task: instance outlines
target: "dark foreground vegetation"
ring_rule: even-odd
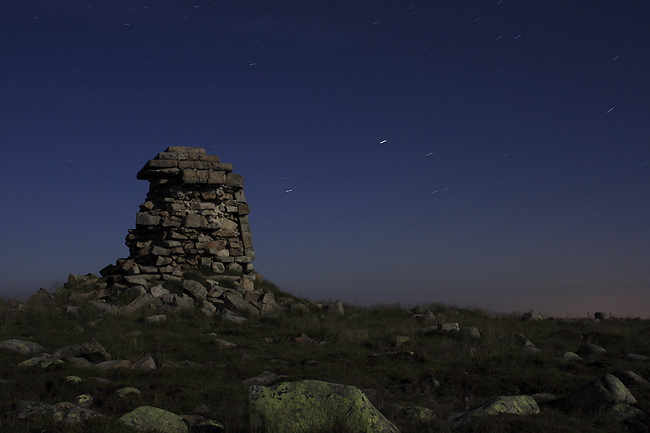
[[[526,416],[502,415],[479,418],[455,429],[445,420],[449,414],[475,408],[494,396],[548,393],[558,397],[570,394],[587,382],[603,374],[631,370],[643,378],[650,378],[650,361],[625,358],[628,353],[650,355],[650,320],[611,318],[597,324],[589,321],[572,323],[556,320],[522,321],[519,314],[497,316],[478,311],[435,305],[424,306],[418,313],[398,306],[355,307],[346,305],[344,315],[322,310],[318,304],[300,300],[308,309],[297,308],[269,317],[248,317],[246,323],[239,324],[206,316],[199,309],[170,314],[163,323],[150,323],[144,319],[153,312],[143,310],[128,316],[106,314],[83,303],[77,315],[67,314],[53,303],[31,304],[26,314],[5,314],[0,317],[0,340],[15,339],[35,341],[52,353],[56,348],[96,340],[116,359],[135,360],[149,353],[157,365],[155,370],[82,368],[65,362],[48,368],[18,366],[27,356],[0,348],[0,432],[137,432],[116,419],[140,405],[156,406],[178,414],[193,414],[199,404],[210,408],[213,417],[223,424],[226,432],[249,432],[246,380],[268,370],[288,381],[311,379],[353,385],[365,391],[370,401],[405,433],[414,432],[649,432],[647,417],[639,416],[623,420],[604,412],[564,411],[550,403],[540,403],[540,414]],[[107,417],[65,426],[45,417],[19,419],[11,405],[24,400],[54,404],[75,399],[79,394],[93,395],[92,409]],[[394,405],[428,407],[436,417],[424,422],[392,415]],[[626,382],[641,411],[650,414],[650,385]],[[605,347],[606,354],[574,360],[560,359],[567,352],[574,352],[586,342]],[[480,338],[463,331],[430,331],[438,323],[457,323],[462,327],[476,327],[480,332]],[[119,398],[113,392],[123,387],[135,387],[142,393]],[[525,350],[519,333],[532,342],[539,351]],[[288,306],[291,297],[268,285],[266,289],[275,290],[277,299],[284,297]],[[231,348],[222,348],[214,342],[216,338],[236,344]],[[84,379],[78,383],[67,380],[70,375]],[[431,310],[427,322],[421,313]]]

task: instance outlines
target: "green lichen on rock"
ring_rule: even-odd
[[[641,411],[641,410],[622,402],[617,402],[606,406],[605,411],[613,415],[616,419],[623,420],[639,416],[644,416],[645,412]]]
[[[474,417],[493,416],[503,414],[510,414],[524,416],[538,414],[540,409],[537,403],[533,397],[526,395],[520,395],[516,396],[501,396],[493,398],[481,406],[468,412],[452,414],[446,419],[455,427],[461,426],[470,422]]]
[[[122,416],[119,420],[125,424],[140,430],[155,430],[164,433],[188,433],[188,429],[182,417],[162,409],[149,406],[141,406]]]
[[[418,406],[413,406],[391,405],[386,410],[387,415],[393,419],[400,419],[412,423],[426,424],[432,422],[436,419],[435,413],[429,408]]]
[[[399,433],[398,429],[379,412],[370,402],[364,393],[354,386],[344,385],[312,380],[306,380],[295,382],[284,382],[270,387],[254,386],[249,389],[249,412],[252,431],[262,430],[268,433],[305,433],[317,431],[328,431],[337,430],[372,433]]]

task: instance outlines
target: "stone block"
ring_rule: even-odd
[[[198,181],[197,170],[191,169],[183,169],[182,172],[182,181],[187,184],[193,184],[198,183]]]
[[[208,183],[208,171],[206,170],[198,170],[196,171],[197,177],[197,183]]]
[[[226,183],[226,173],[223,171],[215,171],[213,170],[208,172],[208,178],[207,183],[210,184],[222,185]]]
[[[179,161],[177,162],[178,166],[178,168],[183,169],[194,169],[198,168],[198,161],[191,161],[187,160],[189,161]]]
[[[136,216],[136,226],[157,226],[160,222],[160,217],[149,213],[142,212],[138,212]]]
[[[159,168],[171,168],[178,167],[178,161],[174,160],[159,160],[155,159],[148,161],[148,163],[144,167],[156,169]]]
[[[208,161],[218,163],[219,161],[219,157],[216,155],[200,155],[199,158],[200,161]]]
[[[243,189],[244,185],[243,176],[233,173],[228,173],[226,177],[226,186],[237,189]]]
[[[240,204],[238,207],[238,213],[241,215],[247,215],[251,212],[250,211],[249,205],[244,203],[245,204]]]
[[[207,222],[204,216],[195,214],[189,214],[184,217],[183,222],[183,227],[192,228],[203,228],[207,227]]]

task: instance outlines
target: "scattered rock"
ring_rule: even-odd
[[[561,409],[568,410],[581,410],[589,412],[593,412],[601,409],[613,403],[635,404],[636,400],[631,393],[619,379],[610,374],[606,374],[596,379],[589,382],[569,395],[559,400],[558,404]]]
[[[146,318],[145,320],[150,323],[160,323],[164,322],[167,318],[167,316],[163,314],[158,314],[160,315],[153,315]]]
[[[463,327],[461,330],[463,335],[468,337],[471,338],[480,339],[481,335],[479,330],[475,327]]]
[[[436,420],[436,414],[429,408],[418,406],[411,406],[391,405],[386,408],[387,414],[393,419],[398,419],[411,424],[428,424]]]
[[[141,393],[139,389],[132,387],[125,387],[117,390],[114,393],[117,397],[124,398],[131,395],[140,395]]]
[[[406,336],[396,336],[392,345],[394,348],[398,348],[411,341],[410,337]]]
[[[577,354],[573,352],[565,352],[562,356],[561,358],[564,360],[568,361],[581,360],[582,358]]]
[[[285,375],[278,375],[269,371],[265,371],[260,374],[256,376],[246,379],[241,382],[248,387],[256,385],[263,386],[271,385],[289,377]]]
[[[225,313],[221,315],[221,319],[227,321],[232,322],[237,324],[241,324],[246,323],[247,319],[243,317],[237,316],[228,311],[225,312]]]
[[[297,315],[301,315],[308,314],[309,312],[309,308],[305,305],[301,303],[294,303],[289,306],[289,310],[291,314]]]
[[[85,408],[91,407],[94,401],[93,397],[89,394],[83,394],[75,397],[74,402],[76,405]]]
[[[531,396],[525,395],[519,395],[517,396],[500,396],[492,399],[478,408],[462,413],[452,414],[448,416],[447,421],[454,427],[459,427],[468,424],[474,417],[489,416],[502,414],[527,415],[539,414],[539,407],[536,401]]]
[[[196,281],[192,280],[185,280],[183,283],[183,290],[195,299],[201,301],[207,299],[208,290],[200,283]]]
[[[37,354],[46,352],[46,349],[38,343],[23,340],[15,339],[7,339],[9,340],[0,341],[0,348],[11,350],[19,353],[25,355]]]
[[[36,366],[40,367],[44,369],[51,369],[55,368],[64,364],[63,360],[56,358],[51,355],[47,354],[43,354],[42,356],[30,358],[26,360],[19,363],[18,366],[27,367],[32,367]]]
[[[456,331],[456,332],[460,331],[460,327],[458,323],[453,322],[451,323],[442,323],[438,324],[438,329],[441,331],[447,332],[452,331]]]
[[[337,430],[372,433],[399,433],[398,429],[379,412],[370,402],[364,393],[355,387],[312,380],[295,382],[285,382],[270,387],[254,386],[249,389],[249,416],[252,430],[260,429],[268,433],[306,433],[316,431],[332,431]]]
[[[87,360],[92,363],[96,363],[106,361],[112,359],[111,355],[109,354],[99,342],[93,339],[92,341],[76,345],[68,346],[57,349],[53,354],[54,357],[66,359],[69,358],[82,358]]]
[[[327,305],[325,308],[326,311],[329,312],[341,315],[342,315],[346,314],[345,313],[344,307],[341,301]]]
[[[131,369],[135,368],[134,363],[129,360],[107,360],[109,361],[104,361],[100,363],[95,364],[96,367],[104,369],[114,369],[118,368]]]
[[[236,344],[222,339],[217,338],[212,341],[212,345],[213,344],[217,345],[220,348],[226,350],[234,348],[238,346]]]
[[[209,419],[205,419],[200,421],[192,426],[192,433],[221,433],[225,431],[224,425],[219,422],[215,420]]]
[[[543,319],[542,315],[538,313],[531,312],[527,312],[522,315],[522,321],[542,321]]]
[[[580,346],[576,352],[576,354],[582,357],[597,356],[601,356],[606,354],[606,350],[602,347],[591,343],[587,343]]]
[[[119,418],[119,420],[125,424],[140,430],[156,430],[162,433],[188,433],[188,429],[182,417],[162,409],[150,406],[141,406]]]
[[[650,381],[649,381],[637,374],[631,370],[621,370],[613,374],[618,378],[627,385],[633,385],[650,386]]]
[[[93,418],[104,417],[101,413],[89,409],[85,407],[80,406],[76,406],[69,409],[62,422],[65,424],[76,424]]]
[[[150,354],[145,354],[147,355],[144,355],[133,363],[135,369],[142,370],[154,370],[156,369],[156,365],[154,360]]]
[[[50,418],[56,422],[62,422],[66,415],[65,411],[59,409],[52,405],[40,402],[28,401],[18,401],[13,405],[13,409],[16,413],[18,419],[28,419],[32,420],[41,416]]]
[[[646,361],[650,360],[650,357],[649,357],[645,355],[630,353],[629,353],[625,355],[625,359],[630,361],[641,362],[646,362]]]

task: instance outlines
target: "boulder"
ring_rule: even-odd
[[[544,319],[543,318],[540,313],[528,312],[523,314],[521,320],[524,321],[541,321]]]
[[[390,405],[386,411],[389,416],[394,419],[398,419],[411,424],[428,424],[436,420],[436,414],[429,408],[418,406],[412,406]]]
[[[598,378],[589,382],[569,395],[559,400],[558,404],[561,409],[568,410],[580,410],[589,412],[593,412],[601,409],[614,403],[635,404],[636,400],[632,394],[620,380],[611,374],[606,374]]]
[[[92,341],[76,345],[68,346],[57,349],[53,354],[54,357],[63,358],[84,358],[92,363],[96,363],[106,361],[112,359],[112,357],[100,343],[93,339]]]
[[[208,290],[200,283],[196,281],[192,280],[185,280],[183,283],[183,290],[196,300],[201,301],[207,299]]]
[[[330,304],[326,307],[326,311],[334,313],[341,315],[342,315],[346,314],[345,313],[344,307],[341,301]]]
[[[18,419],[33,419],[41,416],[53,419],[54,421],[61,422],[65,417],[65,411],[62,410],[52,405],[40,402],[28,401],[18,401],[13,405],[13,409],[16,413]]]
[[[65,424],[76,424],[94,418],[102,417],[104,416],[100,413],[82,406],[75,406],[70,409],[65,416],[62,422]]]
[[[364,393],[356,387],[313,380],[306,380],[297,382],[285,382],[270,387],[254,386],[249,389],[249,412],[252,431],[262,430],[268,433],[304,433],[318,431],[348,431],[372,433],[399,433],[398,428],[385,418],[370,402]]]
[[[21,354],[26,355],[37,354],[46,352],[46,349],[38,343],[23,340],[15,339],[7,339],[9,340],[0,341],[0,348],[8,349]]]
[[[450,414],[446,420],[454,427],[458,427],[466,424],[476,417],[500,415],[501,414],[528,415],[539,414],[539,406],[533,397],[526,395],[519,395],[515,396],[501,396],[493,398],[478,408],[462,413]]]
[[[188,429],[182,417],[162,409],[150,406],[141,406],[119,418],[119,421],[127,425],[143,431],[148,430],[155,430],[164,433],[188,433]]]
[[[270,385],[272,384],[288,378],[288,376],[284,375],[278,375],[269,371],[265,371],[260,374],[256,376],[243,380],[242,382],[245,386],[250,387],[255,385],[264,386]]]
[[[480,339],[481,335],[479,330],[475,327],[462,327],[461,330],[463,335],[469,337],[469,338]]]
[[[606,354],[606,350],[602,347],[594,344],[587,343],[580,346],[575,353],[581,357],[596,356],[600,356]]]

